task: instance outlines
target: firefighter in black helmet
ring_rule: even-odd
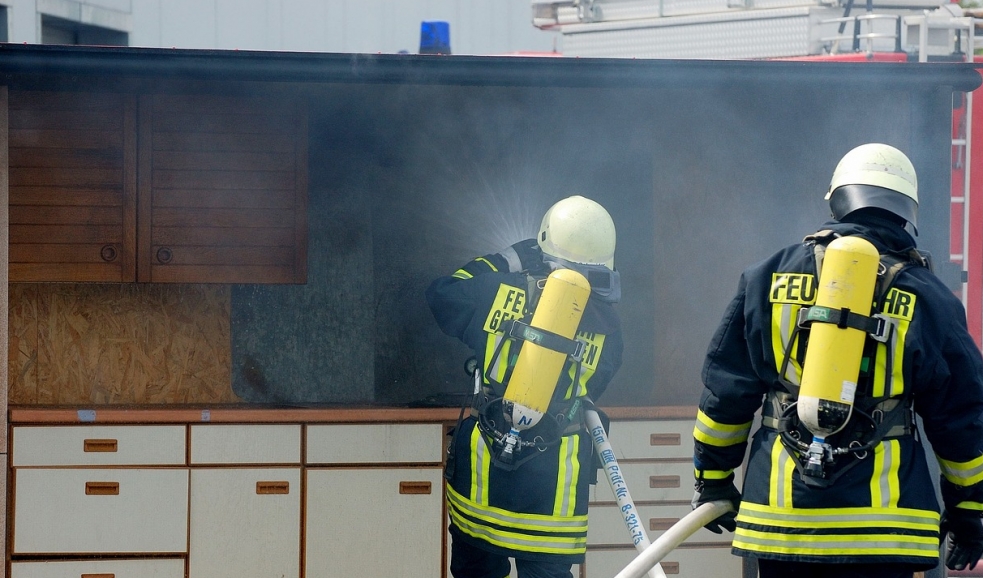
[[[579,195],[558,201],[544,216],[537,238],[518,242],[505,250],[474,259],[452,274],[433,281],[425,295],[440,329],[468,345],[476,355],[474,398],[469,414],[455,428],[445,471],[447,504],[451,525],[451,572],[455,578],[503,578],[509,575],[512,557],[520,578],[571,578],[570,565],[583,562],[586,549],[588,493],[596,472],[592,443],[583,422],[583,409],[601,395],[620,365],[623,346],[619,319],[612,305],[620,299],[619,274],[614,270],[615,226],[604,207]],[[534,386],[547,388],[548,411],[533,428],[523,431],[517,445],[505,446],[506,434],[511,428],[506,392],[518,359],[528,347],[555,347],[547,342],[525,343],[521,323],[529,323],[541,294],[546,302],[550,272],[559,269],[577,271],[591,285],[574,340],[553,337],[557,351],[574,345],[558,374]]]
[[[915,232],[918,202],[916,173],[909,159],[895,147],[873,142],[850,150],[836,166],[827,195],[833,218],[816,233],[746,269],[709,348],[703,370],[704,387],[694,432],[695,504],[721,499],[731,499],[740,511],[708,525],[712,531],[734,530],[733,553],[757,560],[761,577],[911,577],[914,572],[937,567],[941,537],[949,539],[944,563],[953,570],[974,566],[983,550],[983,359],[967,330],[962,305],[932,271],[907,228]],[[811,350],[810,333],[818,338],[816,323],[833,323],[866,333],[856,374],[837,383],[833,402],[852,405],[852,412],[835,433],[810,431],[801,412],[804,364],[835,364],[841,361]],[[833,280],[823,276],[834,268],[821,266],[835,239],[859,237],[876,247],[872,309],[856,311],[817,306],[817,295]],[[919,419],[941,466],[942,515],[914,420]],[[761,427],[754,433],[744,475],[743,493],[737,490],[734,471],[742,464],[755,412],[761,407]]]

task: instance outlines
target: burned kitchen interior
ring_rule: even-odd
[[[617,268],[622,277],[621,313],[626,345],[623,366],[599,404],[603,406],[692,406],[698,401],[702,356],[744,266],[817,228],[828,215],[822,195],[837,158],[860,142],[881,141],[905,149],[918,169],[921,195],[920,244],[937,256],[948,254],[951,95],[977,87],[977,71],[957,64],[745,62],[283,53],[3,45],[0,52],[9,172],[9,401],[10,405],[253,404],[276,406],[458,406],[472,386],[463,366],[470,352],[437,328],[422,297],[427,284],[473,258],[535,235],[542,212],[571,193],[593,198],[608,208],[618,228]],[[959,272],[939,257],[936,270],[950,283],[959,283]]]

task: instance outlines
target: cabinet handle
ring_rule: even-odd
[[[678,575],[680,572],[680,564],[677,562],[661,562],[660,565],[662,566],[663,572],[667,575]]]
[[[650,488],[677,488],[681,487],[680,482],[680,476],[676,475],[668,475],[664,476],[650,476]]]
[[[84,573],[80,575],[80,578],[115,578],[115,573]]]
[[[119,482],[86,482],[85,487],[85,495],[119,495]]]
[[[167,247],[162,247],[157,250],[156,256],[159,263],[164,264],[168,264],[173,258],[173,254],[171,249]]]
[[[673,525],[679,521],[679,518],[651,518],[649,522],[650,531],[664,531],[669,529]]]
[[[103,260],[107,262],[111,262],[115,260],[118,255],[118,251],[116,247],[111,244],[107,244],[102,247],[100,251],[100,255]]]
[[[256,493],[261,495],[272,494],[289,494],[289,481],[258,481],[256,484]]]
[[[85,439],[83,445],[84,452],[117,452],[118,448],[118,441],[115,439]]]
[[[679,433],[664,433],[662,434],[650,434],[650,446],[681,446],[681,437]]]
[[[431,482],[427,481],[401,481],[399,484],[399,494],[431,494],[432,491]]]

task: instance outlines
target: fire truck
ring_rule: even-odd
[[[533,24],[539,28],[558,32],[562,40],[562,56],[584,57],[688,59],[769,59],[853,62],[983,62],[983,56],[974,56],[977,44],[983,49],[983,7],[964,7],[957,3],[926,0],[898,0],[857,2],[845,0],[532,0]],[[968,326],[978,346],[983,347],[983,88],[954,98],[952,121],[951,225],[949,254],[941,265],[958,268],[957,278],[950,284],[966,308]]]

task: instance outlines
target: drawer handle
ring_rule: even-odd
[[[289,481],[258,481],[256,484],[256,493],[261,495],[278,494],[289,494]]]
[[[431,482],[427,481],[401,481],[399,484],[399,494],[431,494],[432,491]]]
[[[681,487],[680,482],[680,476],[676,475],[669,475],[665,476],[650,476],[650,488],[677,488]]]
[[[84,573],[80,575],[80,578],[115,578],[115,573]]]
[[[650,446],[681,446],[681,437],[679,433],[663,433],[661,434],[650,434]]]
[[[117,452],[118,448],[118,441],[115,439],[85,439],[83,446],[84,452]]]
[[[679,518],[651,518],[649,523],[650,531],[664,531],[669,529],[673,525],[679,521]]]
[[[119,482],[86,482],[85,487],[85,495],[119,495]]]
[[[661,562],[661,564],[663,571],[666,575],[678,575],[680,572],[680,566],[678,562]]]

